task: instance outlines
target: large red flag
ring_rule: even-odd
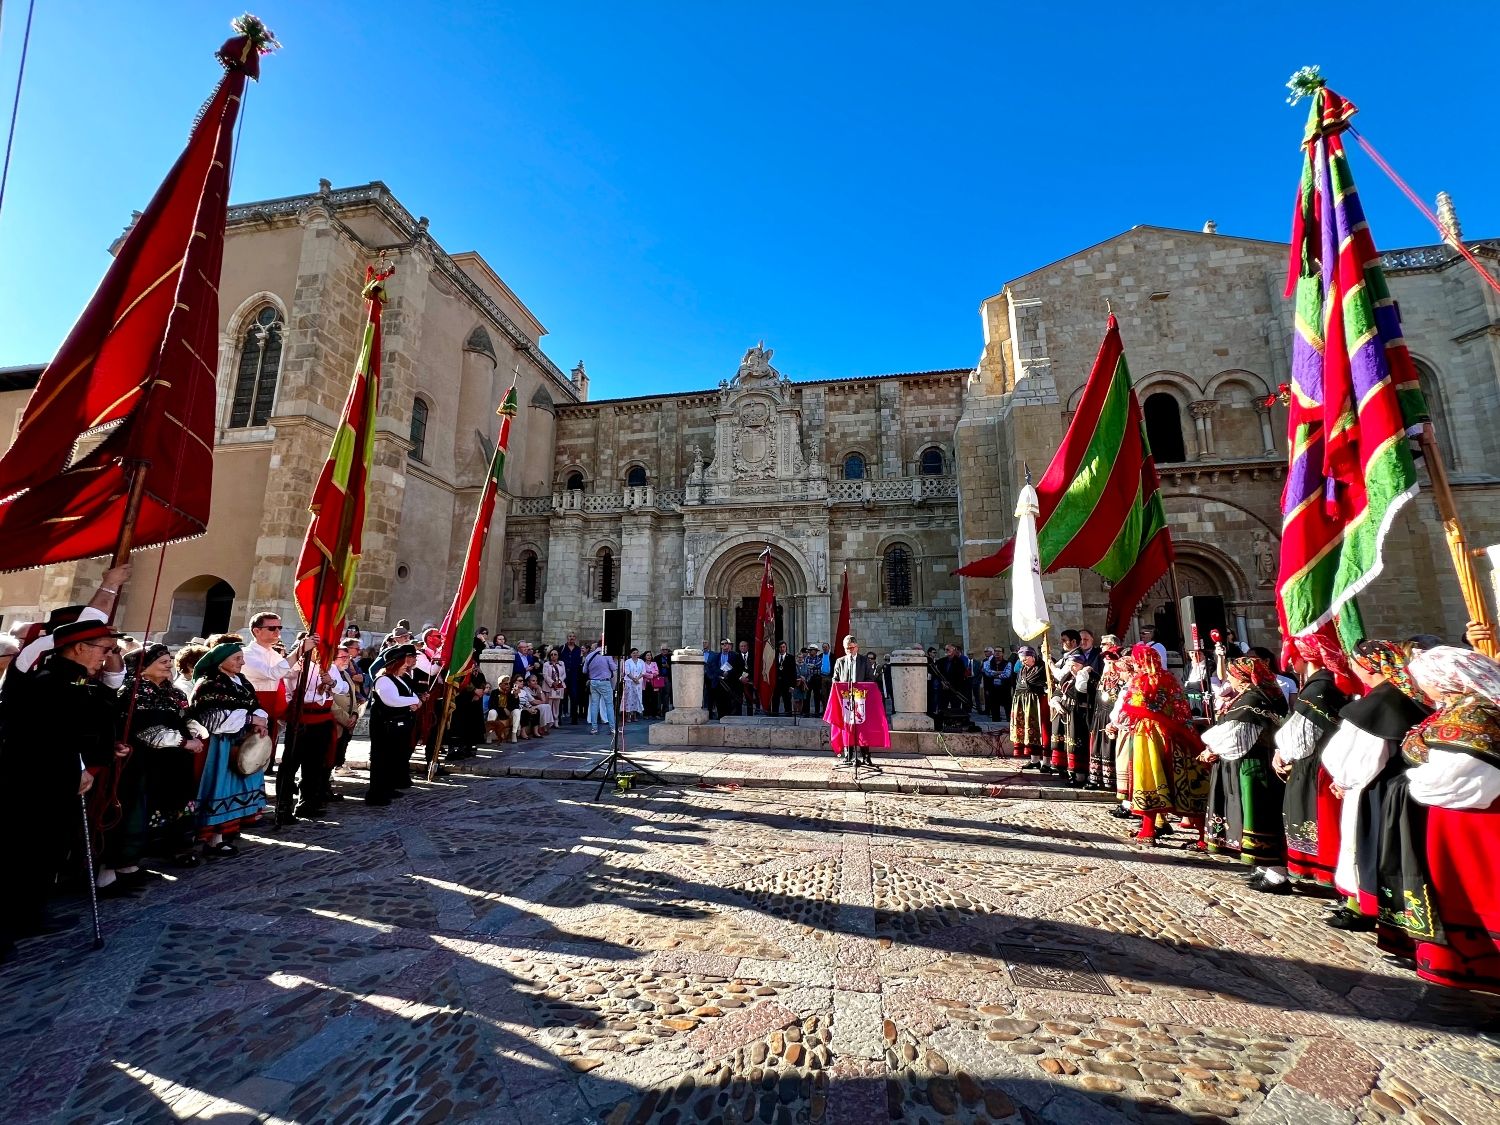
[[[258,78],[259,55],[276,46],[273,34],[251,15],[233,21],[236,34],[216,54],[226,73],[193,126],[187,146],[128,235],[82,315],[43,374],[28,403],[13,445],[0,460],[0,570],[14,570],[107,554],[120,545],[153,546],[203,534],[210,514],[218,333],[218,300],[234,129],[247,78]],[[141,488],[139,514],[125,536],[132,482]],[[79,457],[78,449],[84,438],[108,432],[100,445]]]
[[[835,657],[843,655],[843,641],[851,630],[848,574],[846,568],[843,573],[841,602],[836,633],[831,647]]]
[[[507,457],[512,423],[518,412],[517,388],[514,381],[497,412],[501,418],[498,441],[492,457],[466,554],[458,591],[441,627],[443,638],[442,663],[449,678],[455,681],[467,678],[474,661],[473,641],[477,624],[476,600],[483,550],[487,540]]]
[[[381,321],[385,295],[384,281],[395,271],[386,265],[379,270],[367,268],[364,290],[366,320],[356,366],[340,424],[309,505],[312,516],[298,563],[295,592],[298,609],[310,632],[322,638],[322,662],[329,662],[341,636],[353,591],[361,550],[368,477],[372,465],[380,387],[381,353]]]
[[[775,591],[771,568],[771,555],[769,546],[762,556],[764,567],[758,602],[755,645],[757,692],[761,708],[765,713],[770,713],[773,707],[776,655]]]

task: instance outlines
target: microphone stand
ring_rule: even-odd
[[[623,698],[623,659],[617,659],[614,680],[612,687],[614,706],[614,728],[609,753],[582,777],[586,780],[598,776],[600,781],[594,800],[598,801],[611,778],[619,779],[620,774],[619,764],[623,763],[645,778],[647,783],[665,786],[667,782],[651,770],[630,758],[624,752],[624,717],[620,709]]]

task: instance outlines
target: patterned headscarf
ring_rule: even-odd
[[[1500,704],[1500,663],[1476,652],[1451,646],[1443,646],[1417,653],[1411,660],[1408,671],[1425,696],[1437,704],[1444,696],[1480,695],[1493,704]]]
[[[1270,696],[1279,697],[1284,694],[1274,672],[1264,659],[1253,656],[1242,656],[1232,659],[1227,666],[1227,671],[1230,676],[1264,691]]]
[[[1229,660],[1226,670],[1231,681],[1244,685],[1227,706],[1222,717],[1227,720],[1248,721],[1252,720],[1275,721],[1287,714],[1286,697],[1274,672],[1263,658],[1252,656],[1243,656]]]
[[[1020,657],[1031,656],[1038,656],[1037,651],[1034,647],[1027,645],[1023,645],[1019,647],[1017,655]]]
[[[1294,648],[1301,659],[1318,665],[1331,673],[1339,689],[1347,695],[1357,694],[1359,686],[1353,675],[1346,655],[1340,646],[1323,632],[1292,638]]]
[[[1160,654],[1154,646],[1141,643],[1137,643],[1131,648],[1130,655],[1138,675],[1159,675],[1164,671],[1161,660]]]
[[[1412,681],[1409,672],[1410,653],[1406,646],[1387,641],[1365,641],[1360,644],[1352,657],[1353,663],[1371,675],[1378,676],[1394,685],[1409,698],[1421,701],[1422,693]]]

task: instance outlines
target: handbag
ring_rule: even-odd
[[[274,748],[274,744],[268,734],[254,731],[238,744],[232,752],[231,767],[242,776],[249,776],[264,770],[271,760]]]

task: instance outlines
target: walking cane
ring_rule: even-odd
[[[79,798],[82,820],[84,848],[86,864],[86,876],[89,892],[93,938],[91,949],[96,951],[104,947],[100,917],[91,838],[91,827],[88,814],[86,796],[80,793]]]

